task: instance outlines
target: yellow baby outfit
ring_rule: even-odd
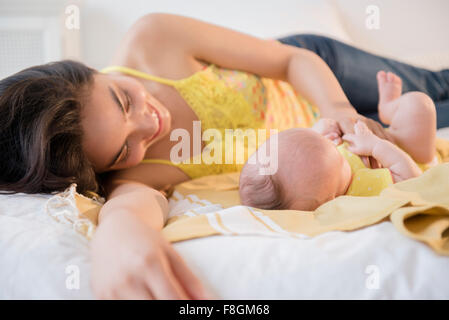
[[[393,184],[393,179],[390,170],[386,168],[381,168],[375,169],[367,168],[359,156],[351,152],[347,148],[347,143],[345,142],[337,147],[338,150],[348,162],[351,168],[352,176],[352,181],[345,195],[356,196],[376,196],[380,194],[382,190]]]
[[[226,148],[225,129],[242,129],[243,133],[247,129],[274,129],[283,130],[294,127],[311,127],[319,116],[318,109],[311,105],[294,90],[289,83],[283,81],[265,78],[247,72],[225,69],[211,64],[191,76],[180,80],[172,80],[158,77],[129,68],[120,66],[111,66],[101,70],[103,73],[118,72],[132,76],[165,84],[175,88],[196,114],[201,123],[201,131],[216,129],[221,135],[215,135],[204,143],[208,144],[201,154],[186,159],[180,163],[174,163],[169,160],[159,159],[144,159],[142,163],[161,163],[175,166],[181,169],[192,179],[208,175],[239,171],[249,156],[249,152],[255,150],[268,136],[257,140],[256,144],[249,145],[248,140],[244,139],[245,156],[244,161],[236,161],[236,142],[233,142],[233,162],[228,165],[225,160],[226,151],[231,149]],[[204,153],[217,150],[221,145],[222,154],[220,163],[204,163]]]
[[[347,191],[346,195],[355,196],[376,196],[380,194],[382,190],[383,190],[394,183],[390,170],[387,168],[381,168],[375,169],[367,168],[359,156],[351,152],[347,149],[348,143],[344,142],[337,147],[337,149],[349,163],[353,175],[351,183]],[[442,163],[444,158],[447,157],[447,151],[445,151],[445,145],[447,145],[446,150],[449,145],[441,139],[437,139],[437,146],[434,161],[426,164],[416,163],[423,172],[440,163]]]

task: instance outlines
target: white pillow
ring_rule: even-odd
[[[414,55],[402,58],[402,61],[416,66],[433,70],[449,69],[449,50],[445,51],[442,51],[425,54],[419,55]]]
[[[17,194],[15,195],[0,195],[0,299],[88,299],[92,297],[89,285],[90,266],[88,240],[74,229],[72,225],[59,222],[49,215],[46,209],[47,200],[53,195],[35,195]],[[61,206],[56,210],[63,214],[67,207]],[[79,285],[73,277],[79,275]]]
[[[403,0],[333,0],[336,6],[336,11],[342,22],[342,26],[356,46],[374,53],[430,68],[449,68],[449,63],[440,64],[428,63],[420,58],[436,54],[441,55],[446,55],[445,62],[447,62],[447,55],[449,51],[449,43],[447,33],[449,29],[449,20],[446,13],[449,12],[449,2],[445,0],[430,0],[426,1],[416,0],[409,0],[405,6]],[[373,28],[372,23],[375,19],[378,23],[378,28]]]

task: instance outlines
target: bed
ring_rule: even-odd
[[[449,258],[436,253],[423,243],[409,238],[398,232],[390,222],[382,222],[354,231],[333,231],[309,238],[294,238],[265,234],[249,235],[218,235],[177,242],[173,244],[192,270],[215,295],[223,299],[449,299]],[[87,220],[79,219],[72,188],[63,194],[13,195],[0,195],[0,299],[94,299],[89,285],[90,277],[89,237],[94,231]],[[349,1],[319,1],[319,7],[307,9],[297,21],[313,26],[300,28],[296,24],[290,29],[300,32],[320,32],[373,51],[400,57],[406,61],[431,68],[437,68],[449,65],[449,47],[418,54],[394,52],[392,42],[384,41],[384,47],[378,39],[397,39],[386,30],[373,31],[357,28],[358,12],[364,12],[365,1]],[[173,201],[170,208],[171,215],[184,213]],[[438,135],[449,140],[449,128],[439,130]],[[328,3],[338,4],[340,18],[335,14],[334,7]],[[278,36],[284,30],[275,30]],[[348,7],[361,9],[350,11]]]
[[[330,231],[314,237],[295,238],[257,232],[240,235],[218,235],[177,242],[173,244],[192,270],[217,297],[221,299],[449,299],[449,278],[446,273],[449,268],[449,258],[435,253],[425,244],[405,236],[397,231],[390,222],[382,222],[353,231]],[[89,238],[93,232],[87,220],[79,218],[79,211],[75,202],[76,188],[71,188],[62,193],[29,195],[21,194],[0,196],[0,299],[94,299],[89,283],[90,275]],[[192,208],[170,200],[170,216],[185,214]],[[439,130],[439,136],[449,138],[449,129]],[[200,208],[196,213],[201,214]]]

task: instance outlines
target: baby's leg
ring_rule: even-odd
[[[432,161],[435,155],[436,125],[436,111],[433,101],[426,94],[419,92],[409,92],[401,96],[401,79],[392,73],[386,73],[382,71],[377,74],[379,90],[379,117],[383,123],[391,125],[388,129],[393,138],[395,143],[412,157],[416,162],[425,163]]]

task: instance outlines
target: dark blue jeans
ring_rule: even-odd
[[[378,93],[376,75],[379,70],[390,71],[401,77],[403,85],[403,92],[414,91],[424,92],[432,98],[435,103],[437,111],[437,128],[449,126],[449,69],[434,72],[430,70],[416,67],[394,60],[375,55],[327,37],[309,34],[300,34],[277,39],[282,43],[311,50],[319,55],[329,66],[335,75],[352,105],[356,108],[359,113],[378,121],[377,111]]]

